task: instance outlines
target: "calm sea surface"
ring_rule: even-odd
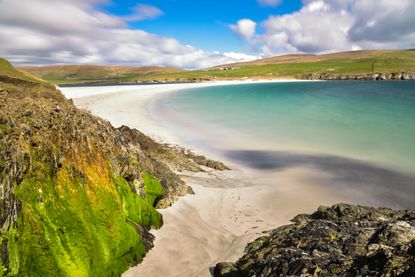
[[[166,126],[178,126],[189,131],[188,143],[212,147],[217,146],[231,158],[250,158],[248,154],[259,153],[266,151],[274,151],[281,154],[300,154],[307,157],[315,155],[343,157],[354,159],[409,173],[415,173],[415,81],[383,81],[381,82],[313,82],[267,83],[211,87],[185,90],[175,93],[158,101],[156,110],[173,111],[167,120]],[[262,158],[258,155],[251,158]]]

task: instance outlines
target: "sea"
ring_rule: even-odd
[[[191,136],[174,132],[186,140],[186,143],[200,148],[204,147],[220,152],[232,159],[237,157],[236,152],[247,153],[273,152],[277,153],[310,156],[341,157],[353,159],[382,167],[415,174],[415,81],[389,81],[375,82],[349,81],[341,82],[332,82],[296,82],[266,83],[219,86],[182,90],[157,100],[151,106],[153,116],[159,117],[166,127],[174,130],[180,127],[183,132],[192,132]]]

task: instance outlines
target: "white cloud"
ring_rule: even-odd
[[[255,60],[261,57],[258,56],[245,54],[244,53],[232,52],[226,52],[222,54],[226,55],[225,56],[240,62],[244,61],[248,61]]]
[[[351,49],[352,44],[347,38],[347,33],[349,28],[353,22],[353,18],[348,13],[344,14],[333,10],[323,1],[311,1],[299,11],[294,13],[281,16],[272,16],[262,24],[266,32],[260,37],[259,41],[263,44],[262,49],[265,54],[269,55],[281,53],[310,52],[314,53],[319,52],[344,50]]]
[[[106,0],[49,0],[0,0],[0,56],[7,58],[16,64],[107,64],[140,65],[154,65],[175,66],[189,68],[199,68],[234,62],[252,58],[252,56],[234,55],[206,52],[191,46],[182,44],[175,39],[152,34],[144,31],[129,28],[125,22],[125,18],[115,16],[101,11],[97,5],[105,4]],[[156,16],[158,12],[143,12],[141,8],[141,18]]]
[[[324,1],[320,0],[321,1],[313,1],[309,3],[309,4],[305,6],[305,10],[311,12],[311,13],[316,12],[323,12],[328,10],[328,6]]]
[[[413,48],[415,44],[415,1],[409,0],[392,1],[388,0],[303,0],[303,7],[298,11],[284,15],[271,16],[260,25],[263,30],[263,34],[251,34],[247,40],[252,45],[252,37],[266,56],[287,53],[295,53],[299,52],[312,53],[362,49],[400,49]]]
[[[261,6],[265,6],[265,7],[269,6],[274,7],[279,5],[282,1],[280,0],[258,0],[258,2]]]
[[[362,42],[379,42],[392,43],[390,42],[402,43],[412,36],[413,39],[415,32],[415,1],[411,0],[390,1],[382,0],[377,0],[375,8],[372,1],[364,0],[359,0],[354,3],[351,11],[355,17],[355,21],[350,30],[349,35],[351,40]],[[412,39],[412,48],[415,44],[415,41]]]
[[[157,7],[152,5],[143,4],[139,4],[133,9],[135,13],[135,14],[126,17],[124,18],[128,21],[140,21],[144,20],[155,19],[165,14],[164,13],[164,12]]]
[[[229,25],[230,29],[240,38],[248,41],[252,39],[255,34],[256,30],[256,23],[253,21],[249,19],[241,19],[234,25]]]

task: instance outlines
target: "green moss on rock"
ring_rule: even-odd
[[[122,178],[116,178],[115,181],[119,193],[122,199],[124,212],[128,219],[133,221],[138,224],[150,227],[156,228],[160,228],[162,224],[162,219],[160,214],[156,211],[151,202],[148,195],[144,199],[141,197],[131,193],[130,185]]]
[[[51,84],[35,79],[15,69],[8,63],[0,59],[0,183],[2,191],[0,206],[0,234],[2,245],[1,249],[0,276],[120,276],[122,272],[140,262],[151,247],[154,237],[149,232],[150,228],[161,228],[162,218],[154,206],[162,201],[166,206],[179,196],[188,193],[188,187],[166,165],[149,154],[147,144],[153,142],[137,131],[124,127],[117,130],[107,122],[77,108],[69,101]]]
[[[9,265],[8,276],[47,276],[51,273],[55,273],[61,276],[110,276],[119,275],[132,264],[141,261],[147,250],[141,237],[135,226],[146,226],[158,228],[161,226],[161,216],[152,205],[156,196],[162,196],[159,183],[149,175],[145,175],[147,180],[151,180],[148,187],[153,189],[148,191],[149,199],[144,199],[133,192],[127,182],[121,177],[110,176],[109,170],[100,164],[95,165],[91,164],[83,171],[94,170],[100,172],[97,179],[83,175],[80,171],[68,164],[64,164],[54,177],[48,164],[33,160],[31,172],[15,190],[15,194],[22,202],[22,209],[19,215],[16,228],[11,228],[7,234],[9,241]]]
[[[142,173],[142,177],[144,181],[144,189],[146,196],[146,200],[149,205],[153,206],[157,200],[161,198],[164,194],[164,190],[159,181],[150,175],[146,173]]]

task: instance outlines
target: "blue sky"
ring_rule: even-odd
[[[288,14],[300,9],[302,5],[301,0],[291,0],[283,1],[279,6],[265,6],[261,5],[255,0],[226,1],[214,0],[155,0],[151,1],[121,0],[115,0],[112,5],[105,7],[105,10],[116,15],[127,15],[131,13],[131,8],[138,4],[146,4],[155,6],[161,9],[165,14],[156,19],[131,23],[130,26],[137,29],[141,29],[149,32],[178,39],[182,43],[191,45],[206,51],[245,51],[247,47],[246,42],[242,41],[235,36],[228,26],[243,18],[248,18],[254,21],[259,22],[264,20],[270,15]]]
[[[406,49],[415,48],[415,0],[241,0],[237,1],[223,0],[151,0],[147,1],[125,0],[0,0],[0,55],[19,65],[74,64],[127,65],[141,66],[146,65],[173,66],[185,68],[207,68],[212,66],[293,53],[311,53],[316,54],[367,49]]]

